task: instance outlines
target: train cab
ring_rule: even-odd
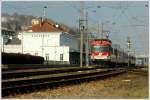
[[[91,53],[90,57],[93,64],[103,64],[101,65],[106,64],[110,62],[112,49],[111,46],[111,41],[107,39],[95,39],[90,41],[91,49]]]

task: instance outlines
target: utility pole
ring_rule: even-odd
[[[130,37],[127,37],[127,41],[128,51],[128,68],[130,65],[130,52],[131,44]]]
[[[1,39],[2,37],[2,52],[4,52],[4,36],[3,33]]]
[[[101,22],[101,34],[100,31],[100,21],[98,21],[98,34],[100,34],[101,38],[103,38],[103,34],[104,30],[103,29],[104,24],[105,23]]]
[[[80,67],[83,67],[83,37],[84,27],[85,29],[84,24],[84,22],[83,24],[84,20],[84,6],[83,8],[84,4],[83,6],[83,1],[80,1],[80,17],[79,21],[80,31]]]
[[[43,33],[41,38],[42,40],[42,56],[44,56],[44,34]],[[42,20],[43,18],[42,23],[46,17],[45,18],[46,14],[45,10],[47,7],[48,6],[44,6],[43,11],[43,16]]]
[[[46,10],[47,6],[44,6],[43,11],[43,19],[47,18],[46,17]]]
[[[23,53],[23,35],[25,34],[21,33],[22,39],[21,41],[22,45],[22,55]]]
[[[88,12],[86,10],[86,40],[85,38],[86,50],[85,48],[86,52],[86,66],[89,66],[89,45],[88,32]]]
[[[100,21],[98,21],[98,34],[100,34]]]
[[[101,31],[102,30],[101,36],[103,39],[103,27],[104,23],[102,21],[102,27]]]

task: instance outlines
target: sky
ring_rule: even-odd
[[[132,45],[131,46],[131,50],[136,52],[135,53],[138,55],[143,54],[148,55],[149,49],[149,14],[148,1],[84,1],[84,7],[86,12],[87,10],[88,14],[88,24],[89,32],[92,33],[94,32],[98,37],[101,34],[97,32],[98,28],[98,24],[99,24],[99,28],[101,32],[102,26],[102,22],[103,24],[103,30],[106,31],[110,31],[110,33],[109,37],[113,44],[120,44],[121,48],[122,48],[127,51],[127,37],[130,37]],[[36,16],[37,17],[43,17],[43,10],[44,6],[48,6],[45,10],[46,14],[45,12],[46,17],[51,19],[59,23],[63,23],[69,26],[78,28],[79,24],[80,10],[80,2],[76,1],[47,1],[12,1],[14,2],[8,1],[3,1],[1,5],[2,5],[1,12],[4,13],[12,14],[16,12],[19,14]]]

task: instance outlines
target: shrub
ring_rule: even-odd
[[[34,56],[26,54],[11,53],[2,53],[2,64],[40,64],[44,63],[44,58],[40,56]]]

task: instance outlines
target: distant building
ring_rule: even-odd
[[[1,22],[3,23],[4,22],[8,22],[8,19],[5,17],[1,16]]]
[[[136,58],[136,65],[143,66],[148,66],[149,64],[149,57],[145,55],[137,55]]]
[[[16,34],[16,32],[12,30],[10,30],[6,28],[2,28],[1,32],[2,38],[3,39],[4,39],[3,43],[6,44],[10,38],[11,40],[13,36],[14,37]]]
[[[13,46],[9,49],[7,49],[7,45],[9,45],[9,43],[13,40],[11,39],[15,38],[16,34],[16,32],[12,30],[10,30],[6,28],[2,28],[1,33],[1,51],[4,52],[5,52],[9,51],[7,52],[12,51],[13,47]],[[6,50],[7,51],[5,51],[5,50]],[[15,52],[15,51],[14,50],[14,52]]]

